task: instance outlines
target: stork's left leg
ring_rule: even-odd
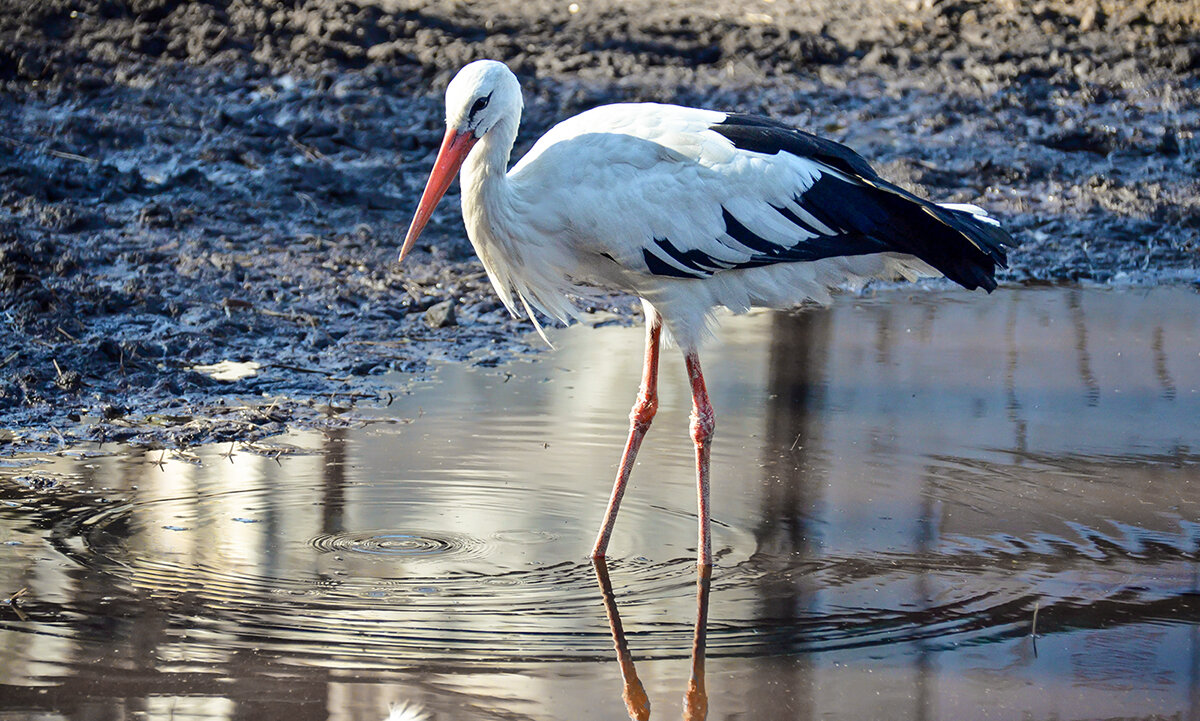
[[[658,405],[657,384],[660,342],[662,329],[662,318],[652,306],[646,303],[646,339],[644,371],[638,397],[630,415],[630,431],[606,512],[592,552],[592,558],[604,558],[620,504],[642,441],[656,413]]]
[[[698,503],[698,539],[697,562],[700,567],[712,566],[711,538],[709,508],[710,446],[715,427],[715,417],[706,389],[697,352],[693,350],[686,353],[685,360],[691,388],[693,403],[690,428],[696,451]]]

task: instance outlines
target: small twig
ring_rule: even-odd
[[[28,587],[23,587],[10,595],[4,604],[11,608],[21,621],[25,622],[29,620],[27,615],[19,608],[18,601],[28,593]]]
[[[255,309],[260,313],[267,316],[283,318],[291,321],[313,326],[316,324],[316,319],[313,315],[298,313],[285,313],[262,308]]]
[[[161,472],[165,472],[165,449],[163,449],[158,460],[152,464],[159,468]]]
[[[330,398],[339,397],[345,397],[349,398],[353,401],[362,398],[375,398],[374,394],[367,393],[359,391],[351,390],[349,391],[332,391],[330,394]],[[353,379],[347,377],[347,381]]]
[[[328,372],[317,369],[311,369],[285,364],[272,364],[272,367],[298,372],[327,375]]]
[[[271,415],[277,406],[280,399],[276,398],[268,407],[264,409],[259,407],[247,406],[246,410],[257,414],[268,421],[275,421],[274,417]]]
[[[58,379],[61,381],[63,377],[63,372],[56,359],[52,358],[52,362],[56,370]]]
[[[99,161],[88,157],[73,153],[49,149],[45,152],[55,157],[93,164],[97,164]]]
[[[22,147],[28,149],[40,151],[55,157],[89,163],[96,164],[100,161],[77,154],[45,148],[40,148],[32,144],[5,136],[0,136],[0,141],[4,142],[16,147]]]
[[[233,459],[236,454],[234,453],[234,449],[236,442],[231,442],[230,448],[227,452],[219,454],[223,457],[227,457],[232,465]]]
[[[348,340],[342,341],[346,345],[362,345],[369,346],[396,347],[402,345],[407,345],[411,343],[410,338],[407,337],[403,338],[399,338],[382,341],[370,340]]]
[[[789,451],[793,451],[797,450],[800,440],[803,434],[801,433],[796,436],[796,437]]]
[[[314,199],[309,194],[298,191],[294,192],[295,197],[303,203],[308,204],[313,210],[317,210],[318,206]]]
[[[1039,603],[1035,601],[1035,605],[1032,619],[1030,635],[1033,653],[1035,660],[1038,656],[1037,643],[1037,623],[1039,607]]]
[[[294,135],[289,135],[288,140],[293,146],[302,152],[310,160],[324,160],[327,158],[316,149],[299,141]]]
[[[73,342],[78,342],[78,339],[73,336],[61,327],[61,326],[57,326],[56,330],[63,335]]]
[[[0,362],[0,369],[7,365],[19,355],[21,351],[15,351],[1,361]]]

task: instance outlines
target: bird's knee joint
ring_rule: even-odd
[[[709,442],[714,434],[715,430],[715,417],[711,410],[696,412],[695,410],[691,416],[691,422],[690,427],[692,440],[698,444],[703,444]]]
[[[630,421],[632,426],[643,429],[648,428],[656,414],[658,407],[658,401],[656,397],[646,396],[639,396],[630,415]]]

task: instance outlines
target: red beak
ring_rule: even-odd
[[[399,255],[399,261],[403,261],[409,252],[431,216],[434,209],[447,190],[477,139],[471,131],[460,133],[451,128],[446,133],[417,209],[408,231]]]

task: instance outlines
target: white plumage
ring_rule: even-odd
[[[740,151],[727,139],[708,129],[724,119],[725,113],[656,104],[624,104],[599,107],[558,124],[539,141],[508,175],[514,193],[525,196],[540,233],[551,244],[568,249],[573,256],[557,263],[537,263],[560,272],[552,279],[534,273],[528,286],[513,285],[538,309],[565,322],[572,310],[546,297],[564,299],[581,282],[621,290],[645,299],[662,312],[668,329],[684,348],[698,344],[712,309],[722,305],[737,313],[754,306],[787,306],[811,299],[828,301],[827,288],[857,278],[895,274],[903,264],[876,257],[865,260],[827,259],[818,264],[787,264],[713,274],[703,285],[647,272],[643,254],[649,251],[670,268],[686,273],[690,270],[652,243],[663,237],[681,252],[699,251],[716,260],[733,264],[749,262],[755,252],[724,234],[723,207],[762,238],[782,246],[814,236],[788,223],[770,204],[795,207],[786,191],[802,194],[823,171],[810,160],[789,155],[774,157]],[[518,242],[509,253],[519,259],[541,246]],[[933,272],[923,263],[912,263],[913,276]],[[475,197],[464,193],[464,208]],[[471,159],[463,170],[470,173]]]
[[[447,134],[400,256],[407,254],[460,165],[463,215],[468,235],[502,301],[512,314],[526,313],[537,326],[535,311],[565,322],[579,313],[571,297],[590,296],[598,288],[640,296],[648,314],[647,372],[633,419],[634,426],[595,555],[603,555],[628,471],[654,409],[659,325],[664,324],[684,351],[693,383],[693,426],[701,488],[700,563],[712,562],[707,549],[707,445],[713,424],[696,353],[716,307],[742,312],[754,306],[787,307],[809,300],[828,302],[830,289],[878,278],[914,278],[945,274],[966,287],[995,288],[993,274],[1011,240],[981,208],[962,204],[938,206],[886,182],[850,149],[763,118],[661,104],[614,104],[590,110],[555,125],[506,173],[523,106],[518,80],[502,63],[479,60],[463,68],[446,90]]]

